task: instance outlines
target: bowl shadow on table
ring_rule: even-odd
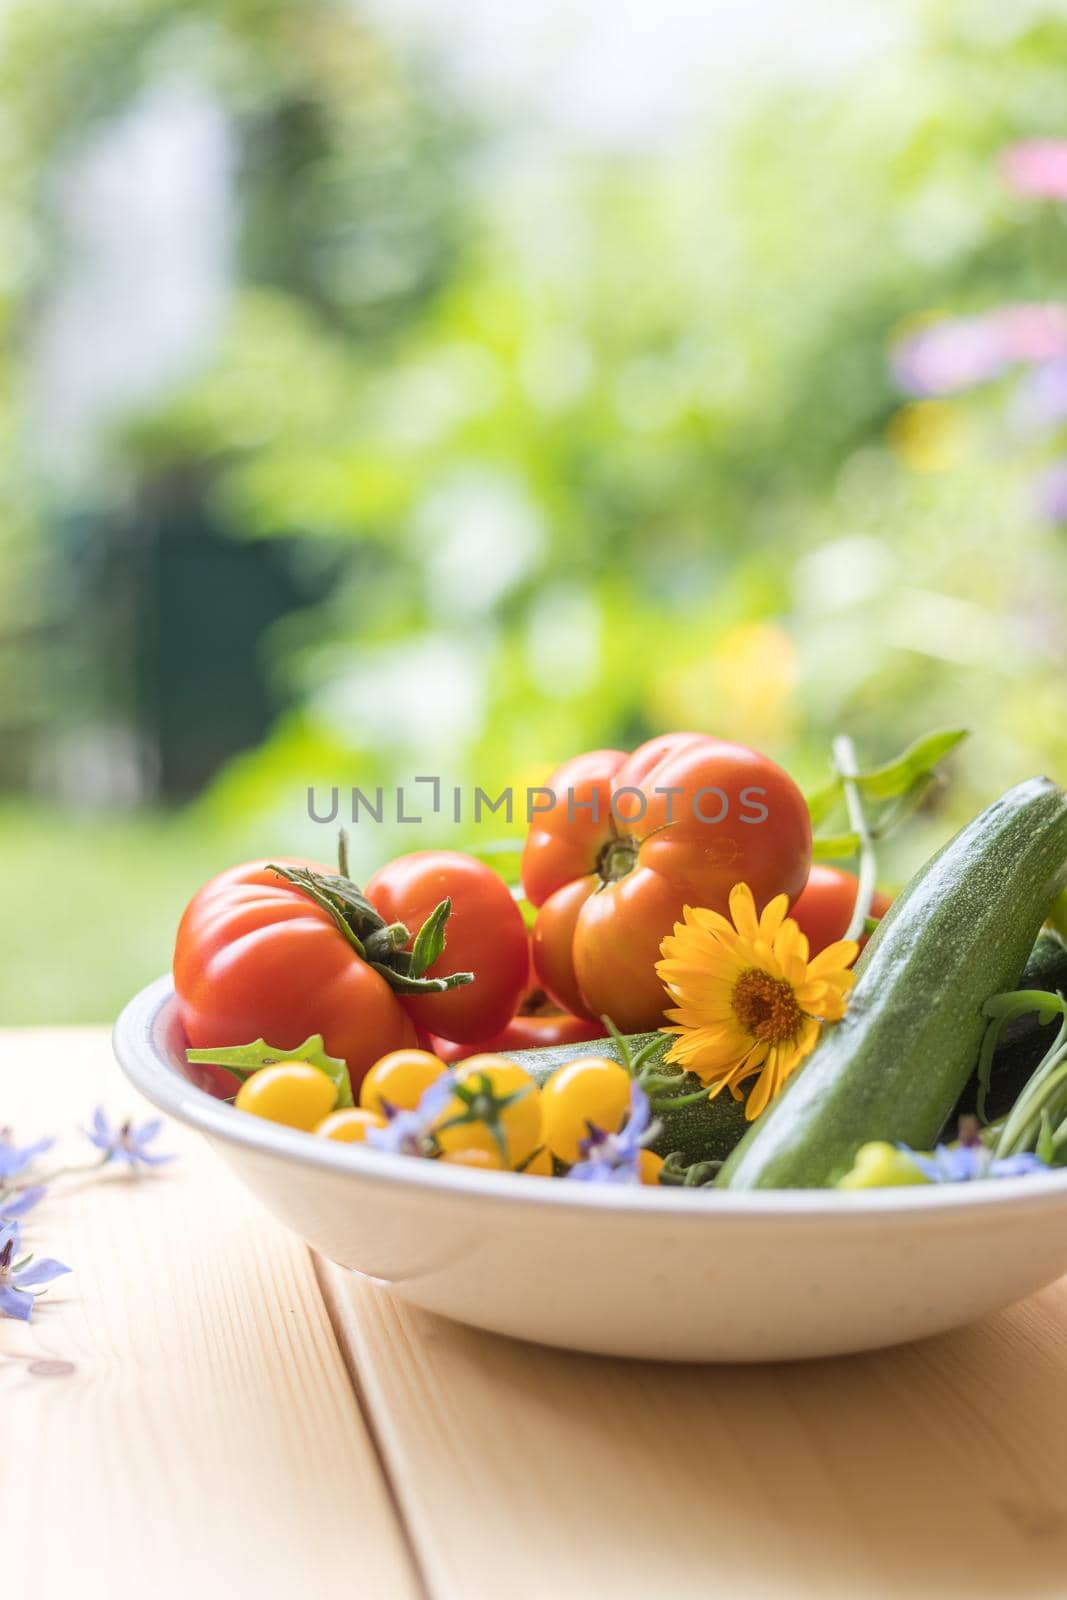
[[[661,1546],[684,1595],[693,1574],[703,1571],[713,1593],[800,1596],[1064,1595],[1067,1591],[1067,1364],[1062,1362],[1066,1283],[967,1329],[896,1349],[837,1359],[761,1366],[677,1366],[599,1358],[522,1345],[418,1314],[422,1336],[438,1347],[450,1381],[487,1381],[522,1446],[523,1476],[542,1472],[549,1485],[565,1455],[582,1485],[575,1536],[599,1551],[622,1530],[649,1529],[645,1544]]]

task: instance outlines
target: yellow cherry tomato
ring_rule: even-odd
[[[364,1142],[369,1129],[386,1127],[386,1119],[373,1112],[358,1107],[335,1110],[315,1127],[315,1135],[339,1142]]]
[[[309,1132],[315,1129],[335,1106],[336,1098],[335,1086],[326,1074],[307,1062],[289,1061],[259,1069],[243,1082],[234,1100],[238,1109],[271,1121]]]
[[[502,1171],[499,1154],[479,1147],[460,1147],[443,1151],[439,1159],[444,1163],[485,1170]]]
[[[500,1157],[502,1167],[514,1168],[524,1161],[542,1141],[540,1095],[536,1083],[522,1068],[499,1056],[486,1054],[467,1058],[456,1070],[456,1092],[436,1120],[433,1132],[442,1151],[478,1148]]]
[[[554,1176],[554,1168],[551,1153],[547,1146],[543,1145],[532,1158],[521,1170],[523,1175],[550,1177]]]
[[[362,1108],[384,1115],[384,1103],[398,1110],[415,1110],[426,1089],[447,1069],[445,1063],[433,1053],[413,1048],[392,1051],[380,1058],[367,1073],[360,1086],[359,1103]]]
[[[836,1188],[846,1190],[891,1186],[907,1186],[921,1184],[928,1181],[923,1173],[907,1155],[888,1142],[872,1141],[861,1146],[856,1153],[852,1169],[837,1181]]]
[[[664,1161],[662,1157],[649,1149],[643,1149],[639,1152],[638,1161],[638,1168],[641,1185],[658,1185],[660,1171],[663,1167]]]
[[[591,1056],[577,1059],[560,1067],[549,1077],[542,1090],[542,1114],[544,1139],[554,1154],[571,1165],[581,1159],[580,1143],[589,1136],[589,1123],[606,1132],[619,1132],[629,1114],[632,1079],[622,1065],[607,1058]]]

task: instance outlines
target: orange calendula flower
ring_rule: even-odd
[[[850,969],[860,946],[849,939],[835,942],[809,961],[809,940],[787,914],[788,896],[779,895],[757,916],[753,893],[744,882],[732,888],[729,904],[732,920],[712,910],[685,907],[684,918],[662,942],[657,972],[677,1006],[665,1013],[674,1025],[663,1030],[678,1036],[665,1057],[697,1075],[714,1096],[727,1086],[735,1099],[742,1099],[741,1084],[756,1077],[745,1107],[747,1120],[754,1120],[777,1094],[801,1061],[815,1048],[822,1023],[842,1018],[855,977]]]

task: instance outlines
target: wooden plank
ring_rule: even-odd
[[[261,1211],[198,1138],[171,1124],[162,1142],[181,1158],[155,1176],[130,1180],[118,1172],[56,1188],[26,1225],[28,1247],[58,1256],[75,1268],[38,1307],[31,1327],[0,1320],[0,1401],[4,1441],[0,1464],[4,1517],[3,1590],[57,1600],[77,1591],[80,1600],[211,1600],[255,1594],[257,1600],[288,1600],[301,1589],[320,1599],[412,1600],[423,1591],[331,1329],[307,1250]],[[0,1119],[26,1138],[84,1123],[98,1099],[116,1114],[149,1114],[121,1078],[102,1029],[0,1033]],[[92,1148],[71,1139],[63,1153],[83,1161]]]
[[[583,1594],[640,1600],[657,1593],[684,1600],[846,1600],[943,1595],[1036,1597],[1063,1592],[1067,1559],[1067,1281],[973,1329],[894,1351],[802,1365],[754,1368],[674,1367],[579,1356],[514,1343],[411,1310],[381,1291],[325,1264],[321,1270],[326,1298],[359,1375],[395,1490],[436,1600],[544,1600],[545,1596]]]

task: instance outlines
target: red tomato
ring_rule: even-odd
[[[322,1033],[326,1052],[347,1061],[354,1090],[369,1067],[387,1051],[416,1044],[415,1027],[387,982],[357,955],[330,916],[306,895],[271,872],[263,860],[231,868],[205,885],[188,905],[179,927],[174,958],[174,978],[181,1022],[191,1047],[234,1046],[262,1038],[281,1049],[295,1049],[311,1034]],[[235,1081],[223,1068],[196,1068],[197,1082],[221,1095],[232,1095]]]
[[[807,884],[789,913],[809,939],[811,956],[845,936],[853,911],[858,885],[856,876],[845,869],[816,862],[811,868]],[[883,916],[891,904],[890,898],[877,891],[872,901],[871,915],[876,918]]]
[[[454,1041],[470,1042],[494,1035],[512,1018],[528,978],[528,937],[522,917],[508,887],[490,867],[470,856],[445,850],[416,852],[399,858],[376,872],[365,886],[368,899],[388,922],[402,922],[414,931],[446,896],[451,898],[452,910],[446,925],[444,955],[426,971],[429,977],[472,970],[475,982],[440,994],[402,996],[402,1003],[417,1027]]]
[[[491,1038],[472,1044],[459,1044],[431,1036],[427,1047],[446,1061],[455,1062],[474,1054],[505,1054],[519,1050],[548,1048],[604,1037],[607,1033],[599,1019],[589,1020],[561,1010],[546,993],[537,977],[531,948],[529,953],[527,982],[516,1013],[503,1029]]]
[[[564,764],[547,783],[555,798],[532,824],[523,854],[522,875],[528,899],[539,908],[533,936],[534,961],[543,986],[568,1010],[594,1016],[606,1013],[624,1032],[656,1028],[662,1019],[666,996],[654,969],[661,941],[689,904],[726,912],[730,889],[741,880],[749,885],[760,908],[781,891],[795,899],[806,882],[811,861],[811,826],[803,795],[782,768],[754,750],[694,733],[677,733],[650,740],[630,755],[618,750],[597,750]]]
[[[453,1063],[474,1054],[502,1054],[529,1049],[541,1049],[582,1042],[607,1036],[602,1023],[589,1021],[558,1010],[538,1013],[519,1013],[497,1034],[490,1039],[464,1045],[436,1038],[432,1040],[431,1049],[443,1059]]]

